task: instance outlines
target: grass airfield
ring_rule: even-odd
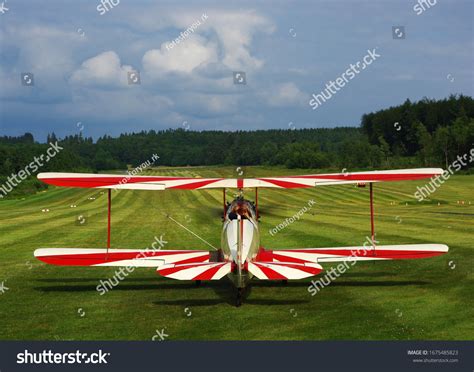
[[[33,257],[33,250],[42,247],[69,247],[94,248],[106,246],[107,220],[107,194],[101,190],[54,188],[22,199],[0,201],[0,281],[4,286],[0,296],[1,340],[161,340],[156,331],[166,334],[166,340],[474,340],[474,240],[474,176],[454,176],[434,193],[429,201],[418,203],[412,194],[426,181],[374,184],[377,244],[444,243],[451,248],[447,255],[421,260],[376,262],[360,262],[313,297],[307,290],[311,280],[291,281],[285,286],[279,282],[253,281],[241,308],[234,307],[235,294],[229,280],[207,282],[197,289],[193,282],[177,281],[158,276],[153,269],[138,268],[112,290],[102,296],[95,290],[100,281],[112,277],[117,268],[57,267],[44,264]],[[268,249],[349,246],[362,244],[370,233],[369,190],[348,185],[295,190],[259,189],[259,204],[262,245]],[[210,249],[205,244],[169,219],[167,214],[218,248],[220,243],[222,202],[222,190],[147,192],[149,191],[112,191],[112,248],[144,249],[163,233],[167,243],[165,249]],[[141,174],[214,177],[238,177],[234,167],[155,168]],[[243,167],[243,177],[312,173],[307,171],[267,167]],[[272,236],[268,231],[307,205],[311,198],[317,203],[296,222]],[[254,190],[246,190],[245,196],[253,201]],[[227,199],[233,196],[229,189]]]

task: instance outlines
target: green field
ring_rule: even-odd
[[[157,330],[166,332],[166,340],[321,340],[344,339],[375,340],[474,340],[473,260],[474,248],[474,176],[454,176],[433,194],[432,200],[420,204],[413,197],[417,185],[423,185],[424,181],[378,184],[374,186],[377,238],[379,244],[440,243],[449,245],[451,251],[447,255],[421,260],[359,263],[313,297],[306,291],[311,279],[287,283],[254,281],[241,308],[234,307],[234,292],[229,281],[207,282],[197,289],[193,282],[176,281],[158,276],[153,269],[137,269],[114,289],[101,297],[96,290],[99,281],[112,277],[116,268],[52,267],[35,260],[32,253],[38,247],[104,247],[106,243],[106,194],[97,190],[55,188],[18,200],[0,201],[0,280],[6,288],[0,294],[1,340],[151,340]],[[261,189],[259,193],[262,244],[268,249],[360,245],[370,233],[368,189],[346,185],[297,190]],[[164,235],[168,249],[207,249],[206,245],[166,217],[167,213],[217,247],[220,243],[222,200],[222,191],[186,191],[171,190],[163,192],[131,191],[113,191],[112,248],[143,248],[151,246],[155,236]],[[235,167],[191,168],[160,168],[142,174],[218,177],[236,177]],[[268,233],[270,229],[305,206],[311,198],[318,203],[297,222],[273,236]],[[281,168],[246,167],[243,177],[309,173],[307,170],[289,170]],[[80,215],[85,216],[85,224],[77,223]],[[253,191],[249,190],[247,196],[253,199]]]

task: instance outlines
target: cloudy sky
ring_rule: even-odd
[[[0,135],[17,135],[29,130],[41,141],[52,130],[60,136],[82,132],[88,136],[113,135],[147,129],[181,128],[195,130],[224,130],[280,128],[328,127],[359,124],[362,113],[402,103],[406,99],[443,98],[452,93],[474,94],[473,60],[474,47],[473,24],[474,2],[455,0],[430,0],[433,5],[421,13],[414,9],[418,0],[400,1],[215,1],[165,1],[109,0],[117,6],[101,4],[100,0],[55,1],[7,0],[0,15]],[[313,111],[309,103],[312,94],[322,92],[327,82],[337,78],[374,48],[379,57]],[[246,84],[234,84],[234,72],[245,72]],[[129,73],[139,71],[139,84],[131,84]],[[191,26],[195,30],[182,36],[179,43],[169,44]],[[28,85],[28,75],[22,79],[22,73],[32,74],[32,84]],[[393,26],[404,26],[396,33],[404,38],[394,35]]]

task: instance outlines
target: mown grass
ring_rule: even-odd
[[[210,282],[196,289],[193,282],[180,282],[160,277],[151,269],[138,269],[106,295],[100,296],[96,289],[99,281],[112,277],[116,269],[48,266],[34,259],[33,252],[37,247],[104,247],[106,242],[106,194],[96,190],[54,188],[20,200],[0,201],[0,280],[8,288],[0,297],[0,339],[36,340],[149,340],[163,328],[169,339],[228,340],[321,340],[344,339],[381,340],[465,340],[474,338],[473,296],[474,176],[454,176],[434,194],[431,201],[418,204],[412,195],[423,181],[379,184],[375,185],[376,230],[379,244],[427,243],[443,243],[450,246],[450,252],[444,256],[423,260],[359,263],[313,297],[306,291],[311,279],[289,282],[286,287],[279,283],[254,281],[241,308],[234,307],[234,292],[229,281]],[[332,186],[298,190],[279,190],[261,189],[259,193],[262,243],[267,249],[361,245],[370,231],[368,190],[349,186]],[[170,191],[161,192],[131,191],[113,191],[112,248],[145,248],[151,245],[155,236],[164,235],[168,249],[208,249],[206,245],[168,219],[169,214],[215,246],[220,244],[222,195],[220,190],[198,191]],[[155,168],[146,174],[236,177],[234,167]],[[298,221],[272,237],[270,229],[305,206],[310,198],[318,203]],[[264,167],[243,168],[245,177],[304,173],[308,171]],[[79,215],[85,216],[87,223],[81,224],[76,221]],[[253,190],[248,190],[247,196],[253,199]]]

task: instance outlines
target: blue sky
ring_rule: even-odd
[[[38,1],[8,0],[3,4],[9,9],[0,15],[0,135],[17,135],[29,131],[42,141],[47,133],[53,131],[60,136],[82,132],[87,136],[114,135],[146,129],[184,128],[194,130],[247,130],[271,128],[357,126],[363,113],[399,104],[406,99],[443,98],[455,92],[473,96],[474,89],[473,64],[473,1],[431,0],[435,4],[418,15],[413,8],[419,1],[215,1],[164,1],[114,0],[117,4],[102,15],[98,12],[99,0],[75,1]],[[314,111],[309,104],[312,94],[321,92],[328,81],[333,80],[375,48],[380,57]],[[169,43],[199,19],[201,23],[178,44],[170,48]],[[20,75],[25,72],[34,74],[34,86],[22,86]],[[234,84],[233,71],[245,71],[247,85]],[[405,26],[405,39],[393,39],[392,26]],[[139,71],[141,85],[127,84],[130,71]]]

